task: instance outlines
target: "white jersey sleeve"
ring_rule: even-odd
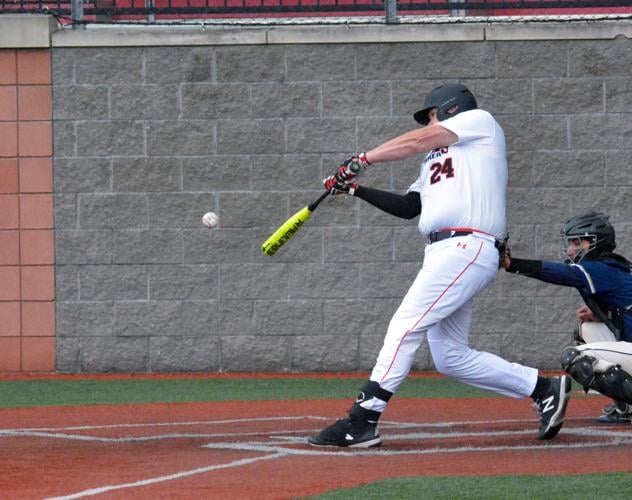
[[[483,110],[478,109],[468,112],[460,113],[454,117],[441,122],[440,125],[456,134],[458,138],[457,144],[476,141],[482,144],[489,144],[493,142],[495,138],[497,123],[490,113]]]
[[[433,231],[452,229],[473,230],[492,235],[499,240],[506,236],[506,192],[508,180],[505,138],[501,127],[487,111],[477,109],[461,113],[438,124],[456,134],[458,139],[455,144],[429,152],[422,162],[418,179],[410,186],[409,191],[419,191],[422,204],[422,211],[419,221],[419,229],[424,236]]]

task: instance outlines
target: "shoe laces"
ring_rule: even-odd
[[[548,411],[550,406],[552,410],[553,405],[548,403],[549,398],[551,398],[554,393],[552,391],[553,387],[551,385],[550,387],[546,394],[545,394],[540,397],[534,399],[533,406],[539,414],[541,418],[544,418],[544,410],[546,407]],[[555,402],[555,397],[552,398],[551,403]]]
[[[542,399],[539,398],[534,400],[532,406],[534,410],[542,421],[546,418],[544,414],[544,404]]]
[[[542,404],[541,400],[537,399],[532,403],[532,407],[534,411],[538,414],[539,418],[543,416],[542,409]]]
[[[347,417],[345,417],[337,420],[336,425],[340,427],[345,427],[343,428],[347,429],[351,428],[352,424],[351,420]]]
[[[361,434],[365,432],[368,428],[372,426],[376,426],[377,422],[371,422],[367,420],[357,420],[348,418],[346,419],[348,427],[348,432],[357,434]]]

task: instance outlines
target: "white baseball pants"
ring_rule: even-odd
[[[492,282],[498,271],[498,252],[494,245],[494,239],[485,235],[474,234],[466,236],[450,238],[426,246],[423,265],[416,278],[390,322],[384,342],[369,380],[378,382],[383,389],[394,393],[406,378],[412,365],[415,354],[423,340],[427,336],[433,360],[439,372],[466,384],[516,398],[528,397],[535,389],[538,373],[536,369],[509,362],[493,354],[472,349],[468,345],[473,297]],[[367,409],[382,411],[386,408],[386,403],[376,398],[361,404]]]

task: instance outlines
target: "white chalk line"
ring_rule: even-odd
[[[208,425],[221,425],[237,423],[287,421],[305,420],[332,421],[331,417],[307,415],[305,416],[279,417],[265,417],[234,419],[179,422],[140,423],[132,424],[85,425],[79,426],[45,427],[14,428],[0,429],[0,434],[16,432],[53,432],[73,430],[87,430],[165,427]],[[380,428],[387,428],[392,427],[401,428],[412,427],[416,428],[423,427],[434,428],[460,426],[465,425],[469,426],[512,423],[532,423],[538,421],[534,419],[510,419],[458,421],[426,422],[422,423],[406,422],[400,422],[384,420],[380,422]],[[567,417],[564,421],[585,420],[588,417]]]
[[[270,437],[274,437],[275,431],[244,432],[242,433],[174,433],[153,435],[120,437],[110,437],[94,436],[54,432],[48,432],[24,430],[8,430],[4,431],[0,431],[0,437],[5,436],[17,436],[40,437],[44,438],[102,442],[115,443],[141,442],[170,439],[195,439],[206,438],[213,439],[234,437],[259,436],[265,435]],[[296,433],[304,435],[315,431],[312,427],[308,429],[298,429],[287,431],[277,431],[286,434]]]
[[[175,439],[220,439],[233,437],[240,438],[265,435],[271,439],[283,440],[289,443],[305,443],[305,436],[318,430],[313,428],[277,431],[265,430],[253,432],[197,433],[179,433],[155,434],[140,436],[108,437],[60,432],[66,430],[88,430],[136,428],[142,428],[144,424],[111,424],[113,425],[75,426],[49,428],[0,429],[0,437],[12,437],[23,436],[65,440],[88,441],[111,443],[128,443]],[[493,436],[498,437],[510,435],[532,434],[533,430],[492,431],[486,428],[483,434],[475,431],[465,432],[452,431],[446,432],[410,432],[406,434],[394,434],[390,439],[405,440],[442,439],[484,436]],[[380,424],[381,429],[439,428],[461,426],[471,426],[510,423],[533,423],[532,419],[500,419],[495,420],[442,422],[436,423],[419,423],[386,421]],[[299,420],[330,420],[326,417],[314,416],[296,416],[292,417],[268,417],[187,422],[174,422],[173,426],[207,425],[250,422],[261,422]],[[586,430],[582,435],[588,436],[617,437],[621,435],[620,431],[607,432],[602,426],[600,430],[590,433]],[[169,423],[149,423],[148,427],[169,426]],[[567,426],[564,433],[573,434]],[[585,420],[576,416],[574,420]],[[292,437],[293,433],[301,436]],[[574,418],[566,418],[567,422]]]
[[[161,482],[180,479],[191,476],[217,470],[247,465],[258,461],[275,459],[288,454],[284,452],[283,452],[247,459],[242,459],[223,464],[208,466],[157,477],[141,480],[134,482],[98,487],[85,490],[67,495],[54,497],[50,497],[46,500],[68,500],[91,496],[111,491],[144,486]]]
[[[310,428],[273,432],[223,433],[174,433],[155,435],[119,437],[107,437],[36,431],[2,431],[2,435],[8,436],[39,437],[52,439],[120,443],[144,442],[174,439],[218,439],[234,437],[239,438],[264,435],[273,440],[282,441],[289,444],[304,444],[306,435],[313,433],[314,429]],[[470,437],[495,437],[529,435],[535,434],[535,429],[496,431],[487,430],[483,432],[413,432],[392,434],[388,437],[390,441],[442,439],[458,439]],[[632,433],[628,434],[621,431],[601,429],[599,430],[588,428],[566,428],[564,433],[578,436],[601,437],[632,438]],[[299,434],[294,437],[290,434]]]
[[[170,481],[223,469],[248,465],[257,461],[279,459],[290,455],[301,456],[338,456],[342,457],[447,454],[473,452],[491,452],[585,448],[632,445],[632,432],[608,429],[598,424],[593,427],[565,427],[563,433],[585,437],[611,438],[606,440],[571,443],[541,442],[532,445],[472,446],[440,447],[401,450],[377,449],[345,449],[291,448],[296,444],[305,444],[306,434],[313,433],[315,429],[296,429],[280,431],[268,431],[241,433],[174,433],[146,436],[130,436],[113,438],[58,432],[62,430],[96,430],[101,429],[176,426],[207,425],[235,423],[299,420],[331,420],[327,416],[300,416],[295,417],[276,417],[147,424],[121,424],[90,426],[76,426],[57,428],[8,429],[0,430],[0,436],[13,437],[24,436],[101,442],[138,442],[162,439],[210,439],[266,435],[271,440],[283,441],[283,445],[273,444],[269,441],[227,442],[205,443],[202,447],[209,449],[263,453],[262,456],[228,462],[141,480],[133,482],[96,487],[67,495],[49,498],[49,500],[73,499],[96,495],[111,491],[140,487],[166,481]],[[438,432],[411,432],[413,428],[440,428],[462,426],[496,425],[505,423],[534,423],[534,419],[503,419],[497,420],[460,421],[433,423],[420,423],[384,421],[381,429],[409,430],[405,433],[389,435],[386,439],[395,442],[405,440],[452,439],[467,437],[497,437],[533,434],[535,439],[536,427],[527,430],[497,431],[484,430],[480,432],[468,431]],[[586,420],[585,416],[565,419],[567,420]]]
[[[72,430],[90,430],[105,429],[128,428],[164,427],[185,426],[208,425],[221,425],[237,423],[276,421],[285,421],[311,419],[328,420],[328,417],[292,416],[284,416],[280,417],[260,417],[233,419],[214,420],[179,422],[140,423],[130,424],[89,425],[56,427],[52,428],[48,427],[26,428],[18,429],[0,429],[0,432],[5,431],[49,431]]]
[[[410,455],[445,454],[471,452],[491,452],[537,450],[592,448],[610,446],[620,446],[632,444],[632,435],[628,438],[619,438],[606,441],[574,443],[564,443],[548,442],[544,444],[534,444],[490,446],[459,446],[451,448],[437,447],[421,449],[393,450],[379,448],[367,449],[350,449],[344,448],[327,451],[318,448],[308,449],[297,449],[274,446],[266,442],[256,443],[210,443],[203,446],[207,448],[252,451],[274,453],[278,453],[282,450],[288,455],[327,456],[368,456],[383,455],[387,456]],[[493,436],[494,432],[486,435]]]

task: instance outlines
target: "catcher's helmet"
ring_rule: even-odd
[[[566,246],[570,240],[575,238],[588,239],[590,242],[590,247],[582,256],[586,256],[591,252],[590,257],[597,257],[605,252],[611,252],[616,248],[615,235],[615,230],[609,221],[609,217],[602,213],[591,212],[573,217],[564,223],[561,230],[561,234]]]
[[[464,111],[477,109],[477,103],[475,98],[468,88],[461,84],[455,83],[448,83],[440,86],[432,90],[427,96],[424,102],[424,108],[413,114],[414,118],[419,124],[426,125],[429,123],[429,111],[434,108],[437,108],[437,118],[442,121]]]

